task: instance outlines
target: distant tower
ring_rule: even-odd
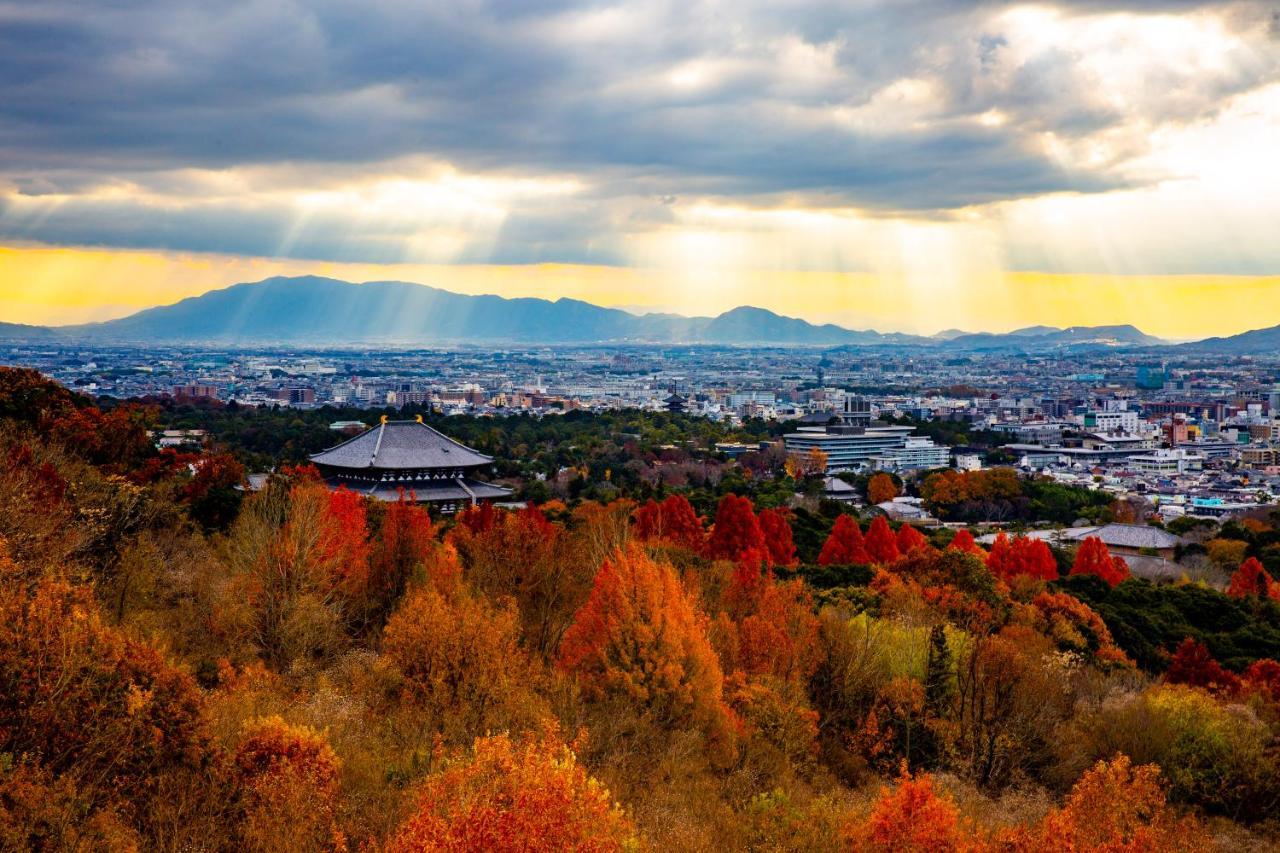
[[[664,406],[668,412],[677,413],[684,413],[687,409],[688,400],[677,392],[677,385],[673,382],[669,388],[670,394],[663,402]]]

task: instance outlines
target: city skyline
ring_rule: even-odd
[[[839,326],[929,334],[949,327],[998,332],[1029,325],[1129,324],[1177,341],[1280,324],[1280,243],[1280,175],[1272,155],[1280,135],[1280,18],[1263,2],[869,3],[846,7],[799,1],[782,12],[770,4],[475,4],[462,16],[436,4],[377,2],[357,16],[332,3],[297,9],[251,2],[215,14],[195,3],[139,2],[90,11],[69,2],[0,3],[0,117],[0,321],[61,325],[116,317],[237,282],[283,273],[413,281],[465,293],[577,298],[606,306],[706,316],[743,304]]]

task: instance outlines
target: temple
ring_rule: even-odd
[[[466,506],[511,498],[511,490],[474,479],[473,475],[493,462],[492,458],[456,442],[424,423],[420,418],[407,421],[392,421],[384,418],[381,423],[342,443],[309,457],[332,488],[342,486],[383,501],[397,501],[401,493],[446,514],[455,512]]]

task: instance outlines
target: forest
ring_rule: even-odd
[[[1138,578],[1096,538],[1064,551],[1010,529],[984,550],[969,526],[988,504],[1025,522],[1118,511],[1033,483],[943,478],[920,487],[952,526],[926,530],[825,503],[793,507],[781,497],[798,489],[764,465],[715,460],[716,476],[696,477],[703,454],[662,455],[725,440],[717,427],[637,414],[443,424],[441,429],[516,466],[542,465],[547,492],[512,510],[483,506],[439,518],[411,499],[380,504],[323,483],[304,455],[334,441],[326,420],[291,412],[177,411],[149,402],[94,402],[25,370],[0,368],[0,812],[0,850],[781,851],[1132,851],[1273,850],[1280,839],[1280,584],[1273,579],[1277,517],[1211,526],[1195,546],[1230,573],[1225,590],[1187,580],[1161,586]],[[152,430],[161,425],[208,429],[205,447],[158,451]],[[261,491],[244,490],[246,467],[274,469]],[[872,495],[898,491],[889,478],[861,484]],[[766,438],[772,426],[751,424],[739,438]],[[565,468],[581,486],[558,488]]]

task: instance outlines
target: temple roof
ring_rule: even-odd
[[[336,468],[355,469],[406,469],[465,468],[491,464],[491,458],[453,440],[418,420],[386,421],[340,444],[309,457],[312,462]]]

